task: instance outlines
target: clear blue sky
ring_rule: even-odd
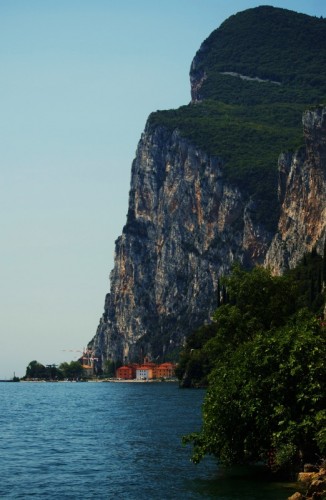
[[[27,364],[34,359],[46,364],[77,359],[80,351],[93,336],[103,309],[105,295],[109,289],[109,273],[113,266],[114,242],[121,232],[126,219],[131,163],[148,115],[151,111],[178,107],[190,101],[189,69],[193,56],[203,40],[229,16],[239,11],[263,4],[252,0],[225,1],[221,0],[0,0],[0,129],[0,204],[1,208],[0,309],[0,379],[24,375]],[[326,18],[326,2],[322,0],[285,0],[266,3]]]

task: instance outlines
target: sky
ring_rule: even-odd
[[[326,17],[326,0],[291,0],[263,2],[248,0],[63,0],[0,0],[0,317],[0,380],[23,376],[30,361],[36,360],[45,365],[78,359],[82,350],[93,337],[103,310],[105,296],[109,289],[109,276],[114,260],[114,244],[126,221],[131,164],[148,116],[152,111],[175,108],[190,102],[189,68],[194,55],[206,37],[232,14],[258,5],[267,4],[313,15]]]

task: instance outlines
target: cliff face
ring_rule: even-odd
[[[266,255],[265,264],[270,267],[275,274],[280,274],[287,269],[295,266],[305,252],[309,252],[315,247],[322,255],[325,238],[326,216],[326,108],[320,108],[315,111],[307,111],[303,116],[303,125],[305,141],[305,147],[294,154],[281,155],[279,162],[279,187],[278,191],[281,211],[277,232],[274,237],[271,246]]]
[[[217,304],[218,277],[227,272],[235,260],[252,264],[262,263],[272,236],[252,221],[252,206],[245,202],[238,188],[223,181],[223,162],[218,158],[210,157],[181,137],[177,131],[172,132],[160,127],[152,129],[148,125],[139,143],[136,158],[133,162],[127,224],[116,242],[115,263],[110,279],[112,291],[106,296],[105,311],[92,344],[100,357],[118,359],[138,359],[143,353],[158,357],[182,344],[185,335],[208,320]]]
[[[278,274],[296,265],[304,253],[315,247],[321,252],[325,238],[326,216],[326,108],[305,113],[303,119],[306,147],[294,154],[281,154],[279,162],[279,196],[281,211],[277,233],[273,236],[255,221],[253,208],[236,186],[226,183],[223,177],[223,161],[215,157],[210,157],[181,137],[178,132],[159,127],[147,127],[139,143],[136,158],[133,163],[127,223],[116,243],[115,262],[111,277],[111,289],[106,298],[104,312],[91,345],[101,359],[138,359],[145,354],[161,357],[181,344],[188,333],[209,319],[217,304],[218,277],[229,271],[232,262],[239,261],[248,265],[265,264]]]
[[[322,254],[325,242],[326,208],[326,107],[306,112],[303,116],[304,146],[295,153],[282,153],[281,144],[293,148],[289,136],[295,137],[303,102],[323,102],[325,79],[318,73],[326,66],[318,62],[326,55],[326,22],[280,9],[260,7],[233,16],[207,39],[195,56],[191,69],[192,105],[162,113],[149,120],[139,143],[132,169],[127,222],[116,244],[114,268],[110,277],[111,287],[105,301],[104,312],[95,336],[89,345],[100,360],[139,361],[146,355],[162,359],[173,355],[190,332],[209,320],[218,303],[219,277],[226,274],[235,260],[249,268],[257,264],[269,266],[276,275],[295,266],[305,253],[315,248]],[[289,67],[298,50],[309,67]],[[276,195],[277,156],[281,153],[278,164],[278,201]],[[318,36],[320,51],[314,51]],[[297,45],[296,32],[300,39]]]
[[[115,263],[111,276],[111,289],[106,298],[105,311],[91,345],[102,359],[138,359],[146,354],[156,357],[169,353],[182,344],[186,335],[209,319],[217,304],[218,278],[228,272],[233,261],[239,261],[248,266],[266,264],[277,274],[289,267],[293,267],[304,254],[315,246],[322,251],[325,235],[326,185],[325,181],[326,161],[326,108],[304,114],[303,122],[306,146],[295,154],[282,154],[279,161],[279,196],[281,211],[277,233],[272,235],[254,222],[253,209],[237,187],[226,183],[223,177],[223,161],[216,157],[210,157],[181,137],[177,130],[172,132],[162,127],[147,127],[139,143],[136,158],[133,162],[127,224],[116,242]]]

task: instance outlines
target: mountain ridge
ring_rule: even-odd
[[[314,247],[321,253],[325,238],[325,199],[326,117],[325,108],[316,106],[324,97],[324,87],[317,77],[311,90],[305,82],[304,72],[297,72],[303,83],[299,88],[297,79],[292,93],[291,80],[279,101],[279,84],[247,80],[231,75],[216,75],[208,63],[205,79],[202,70],[210,57],[207,47],[214,52],[207,41],[216,32],[220,43],[220,29],[234,27],[234,20],[260,18],[270,13],[282,18],[284,9],[259,7],[233,16],[223,23],[204,43],[205,50],[200,48],[191,67],[191,86],[197,93],[190,104],[175,110],[155,112],[150,115],[138,146],[132,166],[127,221],[116,243],[114,268],[110,277],[111,287],[105,301],[104,312],[94,338],[89,345],[99,359],[99,370],[106,360],[123,362],[141,360],[144,355],[163,360],[175,359],[188,334],[209,320],[218,302],[217,298],[220,276],[227,274],[235,260],[250,268],[256,265],[269,265],[276,274],[294,265],[304,253]],[[302,26],[300,14],[286,12],[286,21]],[[310,24],[322,29],[326,41],[326,23],[307,16]],[[276,77],[265,69],[265,73],[246,75],[251,78]],[[317,62],[313,59],[312,67],[326,55],[325,41],[325,47],[318,53]],[[316,109],[303,114],[304,138],[303,142],[301,118],[303,111],[312,106]],[[292,96],[304,94],[306,100],[297,102]],[[215,94],[209,93],[213,81]],[[233,65],[232,70],[243,70]]]
[[[226,95],[221,82],[227,77],[221,78],[221,72],[235,72],[254,78],[276,81],[282,85],[278,88],[272,87],[265,82],[264,88],[256,86],[256,101],[266,102],[266,96],[260,92],[268,87],[276,95],[268,94],[268,102],[307,102],[307,94],[310,101],[318,104],[319,98],[324,98],[326,90],[325,50],[326,46],[325,35],[326,20],[310,16],[285,9],[268,6],[261,6],[237,13],[227,19],[207,37],[197,52],[191,64],[190,77],[193,101],[208,99],[226,100]],[[239,96],[231,94],[226,102],[238,102]],[[243,86],[240,98],[246,97],[248,104],[248,96]]]

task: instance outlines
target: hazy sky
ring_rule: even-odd
[[[151,111],[178,107],[190,101],[189,66],[202,41],[230,15],[266,2],[211,0],[0,0],[0,144],[1,148],[0,163],[1,250],[0,267],[0,348],[1,352],[0,379],[24,375],[27,364],[34,359],[46,364],[78,359],[80,350],[93,338],[103,307],[105,295],[109,289],[109,273],[113,266],[114,242],[120,234],[126,219],[131,163],[148,115]],[[265,3],[326,18],[326,0],[284,0]]]

